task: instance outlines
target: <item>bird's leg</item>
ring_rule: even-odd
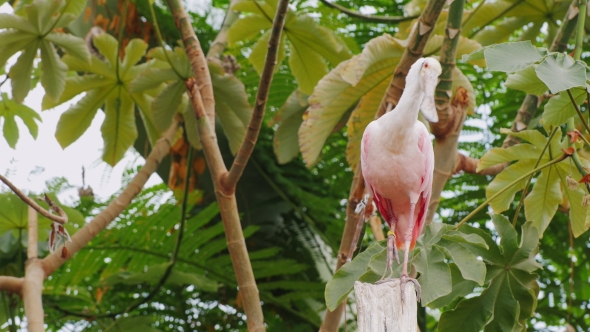
[[[393,273],[392,262],[395,256],[396,261],[399,265],[399,260],[397,252],[397,249],[395,245],[395,233],[391,230],[388,232],[387,249],[386,267],[382,276],[380,280],[376,284],[385,282],[390,281]],[[388,278],[385,278],[389,269],[390,273]]]
[[[411,203],[410,210],[410,220],[409,227],[406,231],[404,235],[405,248],[404,253],[404,260],[403,264],[402,273],[400,277],[401,296],[402,304],[403,304],[405,300],[405,285],[407,281],[413,282],[415,286],[417,295],[417,301],[420,301],[421,287],[416,279],[410,278],[408,275],[408,267],[407,269],[411,241],[413,230],[415,223],[414,217],[415,203]]]

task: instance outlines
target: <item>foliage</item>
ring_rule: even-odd
[[[589,265],[587,208],[582,207],[585,188],[569,189],[566,176],[582,179],[586,151],[582,143],[571,143],[567,130],[555,129],[575,117],[578,129],[585,134],[575,106],[585,110],[587,64],[560,53],[549,53],[546,49],[570,3],[561,1],[508,1],[467,3],[457,57],[471,53],[453,74],[453,90],[460,85],[468,87],[471,113],[462,133],[460,151],[481,159],[480,169],[504,163],[513,163],[495,178],[463,173],[449,179],[437,215],[446,224],[431,224],[412,256],[424,290],[424,304],[443,313],[438,323],[431,315],[429,329],[450,330],[458,324],[466,330],[519,330],[570,323],[581,332],[589,329],[590,323],[585,312],[590,292],[587,280]],[[263,128],[253,157],[238,188],[240,209],[269,330],[314,330],[321,321],[323,283],[330,277],[342,232],[352,168],[357,164],[361,133],[372,118],[405,47],[415,20],[393,25],[359,20],[316,2],[296,1],[290,7],[265,121],[271,128]],[[199,147],[183,80],[192,76],[183,48],[165,48],[150,35],[142,42],[132,27],[152,21],[148,2],[136,2],[126,18],[115,0],[94,9],[107,17],[109,31],[124,29],[117,39],[105,33],[92,42],[100,54],[91,56],[82,38],[87,32],[82,26],[101,23],[94,15],[91,22],[81,15],[87,3],[76,0],[15,1],[15,14],[0,14],[0,67],[8,66],[12,94],[3,94],[0,106],[4,137],[14,149],[19,135],[14,119],[19,116],[35,138],[39,116],[22,103],[38,76],[46,93],[43,103],[44,110],[84,94],[62,117],[55,136],[64,148],[82,135],[99,108],[107,113],[103,126],[104,160],[114,165],[131,145],[150,146],[178,112],[184,116],[187,140]],[[171,277],[150,301],[118,320],[111,317],[155,289],[168,263],[179,225],[180,208],[164,187],[151,188],[143,193],[109,230],[99,236],[45,284],[46,323],[54,330],[69,324],[90,330],[145,329],[199,330],[218,325],[229,330],[243,328],[245,321],[215,205],[205,172],[198,186],[204,192],[202,205],[192,207],[185,240]],[[227,162],[244,137],[258,83],[276,1],[243,1],[231,8],[243,13],[230,29],[228,54],[234,55],[241,69],[228,73],[216,62],[209,62],[220,128],[219,141]],[[12,195],[2,194],[0,206],[15,206],[0,216],[0,275],[22,275],[25,251],[26,206]],[[376,242],[340,270],[326,288],[327,305],[332,308],[346,297],[354,280],[374,281],[381,276],[385,257],[382,244]],[[548,100],[526,130],[514,135],[522,139],[522,144],[501,150],[501,128],[509,127],[523,100],[524,91]],[[228,0],[214,0],[208,8],[189,14],[206,53],[219,28],[219,14],[230,9]],[[397,2],[335,1],[355,11],[374,10],[376,15],[408,16],[420,13],[426,1]],[[487,198],[502,190],[507,190],[490,204],[494,212],[514,216],[519,200],[524,200],[523,227],[513,227],[502,215],[489,218],[483,210],[472,217],[471,226],[451,227]],[[506,189],[515,179],[562,154],[571,145],[578,150],[582,171],[568,160],[542,170],[523,198],[524,180]],[[180,39],[168,10],[155,3],[155,15],[166,42],[172,46]],[[0,294],[0,321],[22,315],[22,308],[14,296]],[[448,14],[443,11],[424,54],[438,55]],[[81,200],[76,207],[87,218],[105,205],[101,202]],[[71,216],[79,226],[84,222],[78,212],[67,210]],[[537,271],[539,262],[548,268]],[[484,59],[490,71],[482,70]],[[363,246],[373,237],[366,235]]]

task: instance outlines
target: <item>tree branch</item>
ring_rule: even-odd
[[[230,2],[220,30],[215,38],[212,43],[207,54],[207,59],[212,60],[219,59],[225,50],[227,45],[228,32],[230,28],[233,24],[239,17],[239,12],[234,11],[230,8],[242,0],[231,0]]]
[[[445,0],[429,0],[424,9],[417,22],[414,26],[410,35],[408,45],[403,54],[397,67],[396,68],[391,81],[380,104],[376,117],[379,117],[387,111],[392,110],[397,104],[403,92],[405,85],[405,80],[410,67],[423,55],[423,51],[427,41],[446,2]]]
[[[67,216],[63,210],[55,205],[50,204],[51,208],[57,209],[60,216],[57,216],[49,212],[39,205],[32,199],[27,196],[21,191],[5,177],[0,174],[0,180],[6,184],[19,198],[38,212],[47,218],[58,223],[63,224],[67,223],[68,219]]]
[[[434,169],[431,200],[427,211],[426,224],[431,222],[438,207],[440,196],[448,179],[452,176],[455,162],[454,156],[457,152],[458,140],[466,115],[469,99],[466,88],[460,86],[455,92],[455,96],[451,106],[450,99],[452,92],[452,73],[455,68],[456,49],[460,38],[461,25],[465,0],[454,0],[450,6],[444,38],[441,48],[440,61],[443,70],[439,78],[439,82],[435,91],[435,100],[439,121],[430,125],[431,133],[435,135],[434,156]]]
[[[187,82],[192,82],[191,86],[186,86],[189,92],[194,89],[199,91],[201,101],[203,105],[202,109],[203,113],[198,113],[196,109],[194,110],[198,120],[202,117],[206,117],[209,123],[210,130],[208,134],[215,140],[215,103],[212,84],[207,62],[204,55],[199,41],[196,36],[187,14],[179,0],[166,0],[169,6],[176,26],[181,34],[183,43],[193,72],[193,78]]]
[[[265,63],[259,84],[253,112],[246,135],[229,171],[225,179],[222,179],[222,183],[227,192],[234,192],[238,181],[252,153],[257,140],[263,119],[266,105],[275,67],[277,62],[277,57],[280,39],[288,7],[289,0],[281,0],[278,5],[274,20],[270,38]]]
[[[57,251],[44,258],[42,261],[45,279],[49,276],[104,229],[127,207],[135,196],[140,192],[152,173],[154,173],[163,158],[167,155],[179,124],[178,118],[175,118],[172,124],[157,142],[147,158],[145,164],[121,194],[108,205],[106,209],[99,214],[89,223],[72,236],[72,241],[65,244],[68,254],[65,258],[62,258],[61,252]]]
[[[40,332],[44,331],[44,312],[42,302],[42,295],[44,275],[42,265],[42,261],[38,259],[38,216],[35,210],[29,205],[28,212],[28,238],[26,272],[24,279],[22,295],[28,324],[27,327],[28,331],[36,332]]]
[[[0,276],[0,291],[4,291],[9,292],[16,293],[20,295],[22,290],[22,286],[24,282],[24,279],[10,276]]]
[[[319,0],[327,6],[338,10],[347,15],[351,17],[359,18],[365,20],[369,22],[378,23],[399,23],[412,20],[419,16],[410,16],[406,17],[400,16],[390,16],[366,15],[349,9],[335,3],[333,3],[327,0]]]

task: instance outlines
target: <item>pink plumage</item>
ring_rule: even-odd
[[[369,124],[364,132],[361,145],[361,166],[364,179],[378,209],[395,235],[390,234],[388,241],[388,260],[386,270],[391,269],[391,260],[398,257],[396,247],[404,250],[404,264],[402,274],[402,281],[411,280],[419,287],[416,281],[409,278],[407,274],[408,252],[414,248],[416,241],[423,229],[431,195],[434,164],[433,148],[428,130],[424,124],[418,120],[419,109],[426,119],[432,122],[438,122],[434,101],[434,93],[441,70],[440,62],[432,58],[421,58],[413,64],[406,78],[406,88],[395,109]],[[395,248],[393,243],[395,237]]]

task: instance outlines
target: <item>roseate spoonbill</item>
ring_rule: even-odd
[[[429,122],[438,122],[438,117],[434,102],[434,91],[442,70],[439,62],[433,58],[421,58],[412,65],[406,79],[405,90],[394,110],[371,122],[364,131],[361,146],[361,166],[366,185],[371,194],[378,209],[390,228],[388,235],[386,268],[380,282],[392,281],[391,277],[385,278],[388,270],[393,274],[392,261],[394,257],[399,264],[397,248],[404,249],[404,259],[400,282],[403,302],[405,283],[410,280],[415,284],[419,302],[421,288],[417,281],[409,277],[407,268],[409,251],[414,248],[417,239],[422,231],[431,195],[434,164],[433,148],[428,130],[422,122],[418,121],[419,109]]]

